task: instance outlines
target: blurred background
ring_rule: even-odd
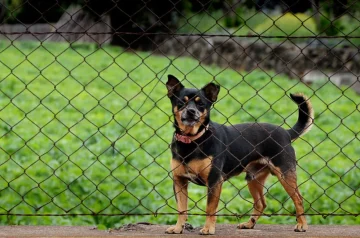
[[[229,0],[223,1],[181,0],[84,1],[52,0],[0,0],[0,224],[65,225],[79,225],[94,224],[103,229],[118,227],[125,223],[142,221],[163,224],[175,223],[177,211],[172,188],[169,145],[174,132],[171,106],[166,94],[167,73],[182,79],[185,86],[200,88],[212,80],[221,85],[220,96],[212,111],[212,120],[228,125],[244,122],[269,122],[289,128],[297,121],[297,107],[288,96],[290,92],[304,92],[312,101],[315,111],[315,123],[311,132],[294,142],[298,160],[299,189],[303,194],[306,212],[310,224],[360,224],[359,144],[360,88],[359,76],[360,66],[360,0],[300,0]],[[243,174],[224,185],[219,208],[219,222],[235,223],[246,219],[251,212],[253,202],[246,186]],[[295,223],[295,208],[286,193],[274,177],[265,186],[268,207],[259,223],[289,224],[289,215]],[[189,214],[205,214],[206,190],[202,187],[190,185]],[[188,222],[199,227],[205,217],[192,215]]]
[[[149,1],[136,0],[132,2],[107,0],[103,1],[86,1],[80,0],[76,1],[64,0],[1,0],[1,18],[2,24],[19,24],[28,26],[38,24],[39,29],[47,30],[46,25],[56,26],[58,32],[67,30],[80,31],[81,27],[91,28],[91,21],[100,22],[106,27],[98,31],[127,32],[154,32],[211,33],[218,33],[242,35],[251,34],[293,36],[323,35],[330,36],[355,36],[359,34],[358,18],[360,9],[358,1],[340,0],[331,1],[327,0],[322,1],[318,0],[290,1],[286,0],[266,0],[218,1],[194,0],[172,1],[165,0]],[[110,42],[113,44],[128,45],[115,36]],[[77,22],[70,21],[70,25],[62,25],[70,18]],[[131,36],[120,38],[126,38],[128,43],[136,44],[130,41]],[[271,26],[276,20],[276,28]],[[204,20],[199,21],[200,17]]]

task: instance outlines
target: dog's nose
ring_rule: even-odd
[[[192,108],[190,108],[189,107],[188,112],[191,116],[195,116],[196,114],[196,110]]]

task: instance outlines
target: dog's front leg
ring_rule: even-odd
[[[210,235],[215,234],[215,230],[216,218],[215,214],[217,209],[220,198],[222,188],[223,180],[220,178],[215,178],[210,176],[212,176],[211,172],[208,181],[208,195],[207,200],[206,215],[206,219],[205,226],[200,230],[200,234],[205,235]]]
[[[177,222],[175,226],[172,226],[166,230],[166,233],[173,234],[179,234],[183,232],[183,230],[185,223],[187,219],[187,211],[188,191],[188,180],[182,177],[175,175],[174,176],[174,182],[173,186],[178,210],[179,213]]]

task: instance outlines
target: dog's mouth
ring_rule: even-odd
[[[181,115],[181,121],[184,126],[192,127],[196,125],[200,120],[201,113],[196,110],[192,109],[186,109],[188,110],[184,110],[184,111]]]
[[[183,124],[186,126],[193,126],[200,121],[199,120],[198,118],[183,118],[181,119]]]

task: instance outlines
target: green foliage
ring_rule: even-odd
[[[347,16],[345,15],[335,21],[336,26],[337,25],[341,25],[341,32],[337,35],[341,35],[353,37],[359,37],[360,35],[360,22],[356,16],[351,16],[353,17]],[[353,45],[357,47],[359,47],[360,45],[360,39],[358,38],[348,38],[347,41],[348,41]],[[360,16],[360,15],[358,16],[359,18]]]
[[[6,12],[6,14],[5,18],[9,21],[13,21],[22,10],[23,0],[6,0],[2,2],[6,3],[4,8]]]
[[[0,43],[0,175],[0,213],[40,214],[53,213],[57,214],[80,213],[119,214],[119,216],[88,216],[40,217],[0,216],[0,224],[65,225],[98,224],[102,229],[119,226],[124,223],[144,221],[166,224],[174,223],[177,215],[124,216],[124,214],[148,214],[176,212],[169,162],[171,156],[168,145],[173,135],[171,108],[165,88],[166,75],[161,78],[165,67],[170,63],[168,58],[141,52],[131,53],[117,47],[71,47],[67,44],[58,43],[4,42]],[[350,89],[340,89],[328,81],[321,81],[312,88],[297,81],[278,75],[271,77],[260,70],[240,74],[233,70],[207,66],[199,67],[199,62],[188,58],[173,58],[172,65],[166,73],[185,78],[184,85],[200,87],[212,80],[214,75],[222,87],[219,98],[212,112],[212,120],[226,124],[250,121],[269,122],[288,128],[297,121],[297,107],[288,96],[289,92],[303,92],[311,97],[316,113],[315,125],[312,131],[293,143],[297,153],[299,186],[304,198],[306,213],[316,214],[320,212],[334,214],[360,212],[359,202],[359,128],[358,123],[360,97]],[[252,202],[243,174],[225,183],[219,207],[221,214],[235,214],[251,213]],[[275,178],[271,177],[265,188],[268,205],[266,213],[290,214],[294,212],[294,207],[287,194]],[[190,213],[204,213],[206,200],[204,187],[190,185]],[[330,216],[324,219],[319,216],[309,216],[310,224],[359,224],[360,217],[344,217]],[[259,223],[294,223],[295,219],[282,216],[261,217]],[[197,226],[204,222],[204,217],[190,215],[189,222]],[[235,217],[221,217],[217,220],[221,223],[237,223]],[[110,146],[115,142],[115,150]]]
[[[360,34],[360,23],[359,21],[360,15],[355,12],[351,14],[346,14],[334,19],[328,14],[320,15],[320,19],[319,34],[322,35],[335,36],[339,36],[350,37],[345,40],[341,39],[342,40],[333,40],[334,44],[345,44],[356,47],[360,46],[360,40],[357,38],[350,38],[353,37],[358,37]],[[354,9],[356,9],[356,6],[359,4],[354,5]],[[349,9],[349,11],[354,11],[353,9]]]
[[[316,25],[314,20],[309,16],[305,14],[299,13],[298,14],[286,13],[287,14],[276,15],[278,16],[269,17],[262,23],[255,27],[254,31],[258,34],[265,36],[311,36],[316,35]]]
[[[228,15],[224,17],[224,22],[226,23],[224,23],[227,28],[238,27],[243,24],[242,18],[241,20],[239,17],[233,16],[228,16]]]
[[[254,30],[255,28],[269,18],[269,16],[261,11],[257,11],[254,9],[248,9],[244,7],[240,7],[236,9],[236,17],[239,18],[242,23],[239,27],[233,28],[231,29],[232,34],[242,35],[253,34],[257,34]]]
[[[179,19],[177,27],[178,32],[183,33],[218,33],[224,31],[225,27],[225,20],[226,19],[222,18],[223,14],[222,11],[218,10],[220,11],[214,11],[209,14],[210,13],[197,13],[187,12],[183,17]]]
[[[324,33],[329,36],[335,36],[341,34],[342,32],[345,28],[343,25],[343,22],[338,20],[332,20],[328,17],[321,15],[320,17],[320,21],[319,32]]]

